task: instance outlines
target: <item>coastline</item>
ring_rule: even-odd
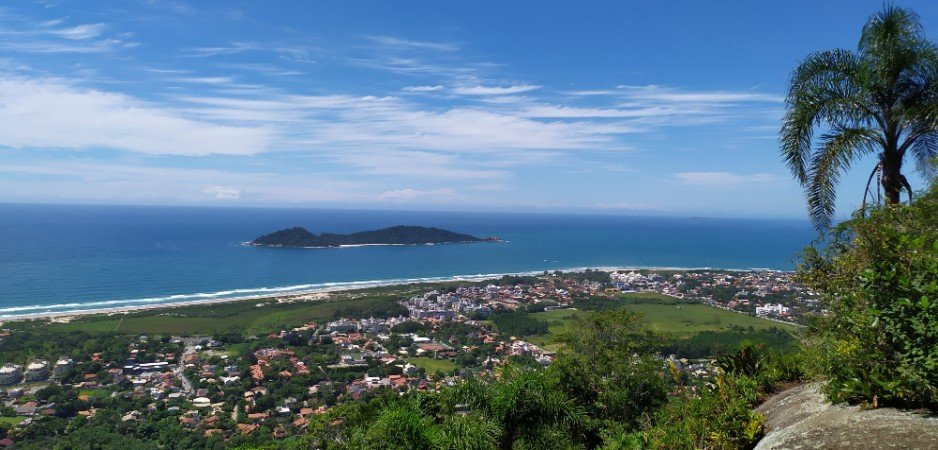
[[[110,300],[99,302],[89,302],[85,304],[106,303],[114,303],[114,307],[106,307],[57,311],[45,311],[32,313],[0,315],[0,323],[36,320],[49,320],[55,322],[66,322],[85,316],[126,314],[154,310],[261,300],[296,301],[317,301],[332,293],[380,287],[388,287],[418,284],[467,281],[474,282],[497,279],[506,276],[523,276],[540,275],[546,271],[581,272],[588,270],[608,271],[651,270],[675,271],[712,270],[736,272],[768,271],[777,272],[791,272],[785,270],[766,268],[749,268],[745,269],[701,267],[639,266],[596,266],[538,270],[518,272],[397,279],[324,283],[312,285],[299,285],[295,291],[291,287],[273,288],[238,289],[209,293],[171,295],[153,300],[147,299]],[[70,303],[62,305],[27,305],[11,307],[7,310],[29,310],[52,309],[66,307],[80,307],[81,303]],[[228,292],[252,292],[265,290],[280,292],[263,294],[229,297],[205,298]],[[188,300],[173,301],[173,297],[180,298],[192,298]],[[127,304],[134,302],[141,304]]]

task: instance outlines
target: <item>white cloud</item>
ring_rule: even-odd
[[[95,24],[83,24],[68,28],[51,29],[49,33],[53,35],[72,40],[82,40],[95,38],[101,35],[107,27],[104,23],[97,23]]]
[[[528,107],[521,111],[524,116],[529,117],[552,118],[636,118],[677,114],[684,114],[687,110],[658,106],[654,106],[631,108],[608,108],[586,107],[576,107],[557,105],[550,105],[542,104]]]
[[[402,90],[408,92],[429,92],[440,91],[445,88],[441,85],[434,85],[432,86],[408,86],[403,88]]]
[[[274,43],[242,42],[233,42],[229,44],[211,47],[193,47],[182,49],[182,56],[189,58],[203,58],[239,54],[247,52],[268,52],[278,55],[282,58],[296,62],[311,64],[316,62],[310,56],[311,48],[305,45]]]
[[[138,43],[112,37],[103,37],[108,26],[102,23],[82,24],[71,26],[62,26],[66,19],[50,20],[33,24],[28,18],[12,15],[0,15],[0,47],[8,51],[27,53],[98,53],[111,51],[123,48],[134,48]]]
[[[767,183],[779,181],[781,178],[775,175],[766,173],[744,174],[729,172],[683,172],[673,174],[680,181],[689,184],[704,186],[736,186],[744,184],[761,183]]]
[[[369,180],[352,180],[346,178],[332,178],[325,174],[314,177],[302,174],[232,172],[215,169],[196,169],[184,167],[153,167],[135,164],[70,161],[66,162],[40,161],[26,164],[0,164],[0,174],[11,174],[15,177],[0,177],[0,201],[98,201],[143,204],[160,204],[199,203],[208,200],[234,200],[234,194],[241,203],[266,205],[278,203],[323,203],[373,201],[375,188],[369,184]],[[19,181],[23,175],[43,176],[41,183]]]
[[[627,85],[617,86],[625,96],[635,99],[655,100],[680,103],[715,103],[748,102],[780,103],[784,101],[784,96],[746,91],[688,91],[656,85],[635,86]]]
[[[256,126],[234,126],[184,117],[175,109],[151,105],[121,94],[78,88],[62,81],[49,79],[27,80],[16,78],[0,78],[0,144],[17,148],[84,148],[105,147],[152,154],[194,155],[217,154],[253,154],[266,150],[271,140],[271,130]]]
[[[457,195],[452,189],[424,190],[419,190],[411,188],[404,188],[406,189],[391,190],[383,192],[377,197],[381,200],[392,201],[407,201],[420,199],[433,201],[436,200],[451,199]]]
[[[459,87],[452,89],[456,94],[465,95],[506,95],[527,92],[539,89],[541,86],[522,84],[524,85],[500,86],[487,86],[479,85],[475,86]]]
[[[364,36],[371,42],[382,46],[399,48],[418,49],[448,52],[458,50],[458,46],[451,43],[423,41],[406,39],[388,36],[373,36]]]
[[[209,186],[202,190],[203,193],[207,194],[213,198],[219,200],[235,200],[240,199],[241,193],[237,188],[215,185],[213,186]]]
[[[183,77],[173,78],[169,81],[174,81],[184,83],[200,84],[219,85],[223,85],[233,83],[234,79],[230,77],[225,77],[221,76],[219,77]]]

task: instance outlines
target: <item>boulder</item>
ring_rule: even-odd
[[[756,450],[784,449],[938,449],[938,416],[921,412],[899,410],[891,408],[869,409],[844,404],[834,405],[828,403],[821,391],[819,382],[788,389],[772,397],[756,409],[766,416],[767,435],[756,446]]]

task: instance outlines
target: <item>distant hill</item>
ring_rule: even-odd
[[[418,245],[452,243],[497,242],[499,238],[481,238],[466,234],[457,233],[437,228],[416,226],[396,226],[372,231],[366,231],[348,234],[323,233],[318,236],[301,227],[296,227],[282,230],[262,236],[250,242],[251,245],[260,246],[283,247],[336,247],[348,245]]]

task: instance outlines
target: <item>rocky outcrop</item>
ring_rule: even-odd
[[[791,388],[774,396],[758,407],[757,411],[762,412],[766,417],[767,434],[755,448],[759,450],[782,449],[938,449],[938,416],[889,408],[864,410],[856,406],[829,404],[819,390],[820,385],[815,383]]]

